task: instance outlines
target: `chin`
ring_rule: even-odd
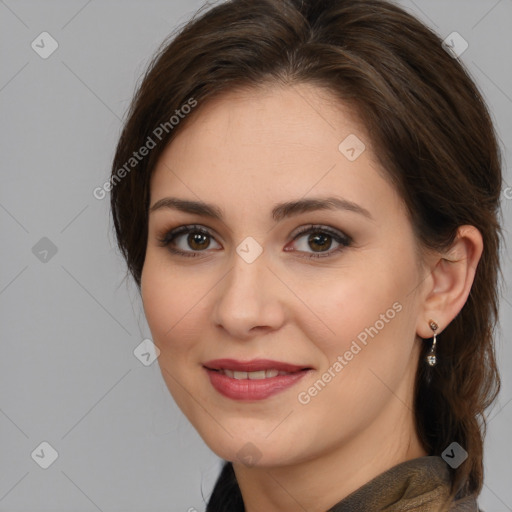
[[[198,430],[203,440],[212,451],[219,457],[237,464],[242,464],[248,467],[271,467],[287,465],[293,463],[295,456],[294,450],[299,449],[296,438],[292,446],[288,446],[286,440],[274,433],[269,438],[267,433],[272,431],[275,426],[267,430],[265,434],[257,435],[246,434],[243,437],[234,435],[232,438],[224,430],[222,436],[213,436],[211,430],[205,435]]]

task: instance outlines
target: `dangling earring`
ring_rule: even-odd
[[[426,362],[431,366],[435,366],[437,362],[436,353],[436,332],[438,328],[438,324],[432,320],[430,320],[429,324],[430,328],[434,331],[432,345],[429,352],[426,357]]]

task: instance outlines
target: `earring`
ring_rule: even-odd
[[[429,325],[430,327],[433,331],[433,340],[432,345],[429,352],[426,357],[426,362],[431,366],[435,366],[437,362],[436,353],[436,332],[438,328],[438,324],[432,320],[430,320]]]

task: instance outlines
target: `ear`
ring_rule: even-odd
[[[475,272],[483,250],[483,241],[480,231],[472,225],[459,226],[455,240],[449,249],[443,253],[438,253],[429,259],[431,271],[429,276],[424,282],[427,287],[421,313],[418,318],[417,333],[421,338],[429,338],[434,334],[429,325],[431,319],[439,325],[438,334],[457,316],[467,300],[474,280]]]

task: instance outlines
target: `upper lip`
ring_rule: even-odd
[[[217,359],[209,361],[203,364],[206,368],[215,370],[226,369],[234,371],[238,371],[249,372],[275,369],[279,371],[290,372],[294,372],[311,368],[303,365],[297,365],[266,359],[255,359],[248,361],[241,361],[233,359],[223,358],[225,359]]]

